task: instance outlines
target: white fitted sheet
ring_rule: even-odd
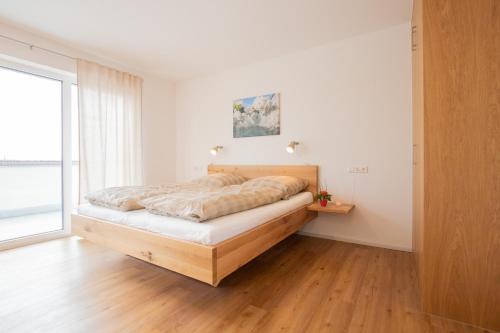
[[[124,212],[102,207],[90,205],[82,205],[77,210],[79,214],[111,222],[149,231],[174,238],[195,242],[207,245],[214,245],[218,243],[254,228],[266,222],[312,202],[313,198],[311,192],[303,192],[293,196],[287,200],[282,200],[275,203],[240,212],[224,216],[200,223],[173,217],[164,216],[152,214],[144,210],[140,210]]]

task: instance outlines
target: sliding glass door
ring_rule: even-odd
[[[71,112],[65,112],[65,108],[71,108],[71,91],[71,84],[55,74],[43,72],[22,66],[9,66],[1,61],[0,66],[0,242],[4,242],[64,232],[69,212],[65,212],[70,205],[64,206],[65,197],[70,198],[71,181],[64,181],[71,176]],[[63,168],[64,162],[69,162],[69,167]]]

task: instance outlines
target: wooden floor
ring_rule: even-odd
[[[8,251],[0,252],[0,332],[255,332],[487,332],[467,325],[420,313],[412,255],[407,253],[294,235],[223,280],[219,288],[214,288],[202,283],[77,238],[67,238]]]

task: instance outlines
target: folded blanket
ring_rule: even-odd
[[[140,203],[150,212],[154,214],[179,217],[193,221],[200,222],[222,216],[250,209],[279,201],[285,194],[281,190],[271,187],[254,187],[250,189],[243,189],[238,185],[224,187],[219,189],[211,189],[203,191],[181,191],[152,197],[141,200]]]
[[[94,205],[124,211],[136,210],[145,208],[138,201],[158,195],[182,191],[189,192],[200,192],[207,191],[211,189],[221,188],[228,185],[239,184],[243,183],[247,179],[237,175],[222,173],[218,173],[202,177],[188,182],[172,184],[141,186],[127,186],[106,188],[95,192],[90,193],[85,197],[88,202]]]

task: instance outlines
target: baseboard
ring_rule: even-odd
[[[409,252],[413,252],[412,248],[395,246],[374,242],[369,242],[356,239],[341,237],[313,233],[301,231],[299,231],[298,234],[306,236],[335,240],[344,242],[357,244],[369,246],[382,248],[401,251]]]

